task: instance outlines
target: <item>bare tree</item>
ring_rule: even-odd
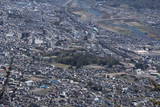
[[[5,67],[3,68],[6,73],[6,78],[5,76],[6,80],[5,79],[4,83],[0,92],[0,101],[2,99],[7,89],[8,84],[10,75],[11,73],[13,63],[14,57],[13,58],[12,56],[11,61],[9,65],[9,67]]]

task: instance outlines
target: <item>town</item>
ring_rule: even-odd
[[[159,107],[160,105],[160,21],[160,11],[156,6],[154,9],[150,7],[138,8],[125,4],[118,4],[114,5],[114,2],[108,2],[108,0],[2,0],[0,3],[0,82],[0,107]]]

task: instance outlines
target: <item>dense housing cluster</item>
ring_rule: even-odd
[[[138,0],[134,0],[133,4],[128,0],[118,0],[120,1],[110,0],[1,0],[0,3],[0,91],[0,106],[5,107],[131,107],[144,106],[151,107],[160,106],[160,41],[160,31],[159,29],[160,17],[157,0],[140,0],[146,4],[145,7],[139,3],[137,8]],[[153,1],[156,5],[150,5],[148,1]],[[13,58],[12,67],[9,66]]]

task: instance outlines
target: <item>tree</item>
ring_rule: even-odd
[[[10,72],[12,69],[13,62],[14,58],[12,56],[11,61],[8,67],[3,67],[3,68],[6,73],[6,77],[5,75],[6,81],[5,79],[3,86],[2,84],[2,88],[0,92],[0,100],[2,100],[3,99],[5,95],[9,97],[9,101],[11,104],[11,100],[6,91],[7,91],[7,87],[8,85],[9,79],[11,72]]]

